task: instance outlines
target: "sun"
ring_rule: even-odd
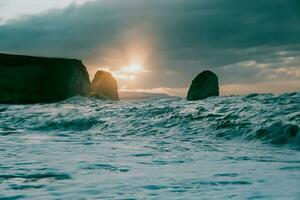
[[[120,70],[121,72],[131,74],[135,74],[139,73],[143,71],[143,67],[141,65],[137,64],[132,64],[132,65],[124,67]]]
[[[123,80],[134,80],[138,74],[144,72],[144,69],[141,64],[140,64],[135,63],[130,65],[122,67],[120,70],[113,72],[113,75],[117,78]]]

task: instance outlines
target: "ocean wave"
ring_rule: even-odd
[[[190,140],[200,137],[207,140],[214,139],[223,139],[227,140],[238,139],[248,141],[258,141],[277,145],[290,144],[300,146],[300,92],[279,95],[265,94],[252,94],[244,96],[212,97],[202,101],[189,102],[184,99],[175,97],[169,98],[155,98],[143,100],[114,102],[97,100],[92,98],[76,97],[58,103],[48,104],[22,105],[0,105],[0,136],[6,136],[12,134],[24,134],[32,132],[38,132],[54,134],[101,134],[108,137],[158,137],[167,138],[171,137],[175,139],[186,140]]]

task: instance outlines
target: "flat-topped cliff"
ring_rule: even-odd
[[[88,73],[85,67],[80,60],[71,59],[51,58],[24,56],[4,54],[0,54],[0,103],[43,103],[60,101],[70,97],[78,95],[85,96],[89,96],[91,91],[91,86]]]

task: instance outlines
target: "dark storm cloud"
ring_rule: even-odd
[[[172,1],[162,0],[147,1],[143,0],[104,0],[91,2],[79,6],[73,5],[63,10],[55,10],[36,16],[29,17],[0,26],[0,51],[5,52],[52,56],[76,57],[84,59],[87,64],[100,66],[106,64],[105,60],[114,59],[108,51],[113,51],[118,55],[122,55],[126,46],[126,40],[151,40],[153,44],[152,54],[147,59],[146,64],[152,71],[139,77],[143,81],[140,86],[145,88],[160,87],[186,87],[190,80],[195,74],[204,69],[212,69],[220,75],[222,83],[260,82],[276,75],[278,79],[299,79],[298,76],[277,69],[284,68],[299,69],[300,47],[300,5],[298,0],[285,1],[281,0],[175,0]],[[117,66],[110,66],[112,70]]]

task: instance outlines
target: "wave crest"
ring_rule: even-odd
[[[0,135],[4,136],[17,133],[35,131],[57,134],[65,133],[72,134],[101,134],[110,137],[171,137],[175,139],[186,140],[191,140],[198,137],[210,139],[229,139],[258,140],[264,143],[279,144],[291,144],[300,145],[300,132],[299,128],[300,120],[300,92],[297,93],[285,94],[277,96],[269,94],[253,94],[245,96],[235,96],[210,98],[203,101],[189,102],[181,98],[164,98],[160,99],[156,98],[136,101],[124,101],[118,102],[102,101],[91,98],[75,97],[59,103],[51,104],[21,105],[0,105]]]

